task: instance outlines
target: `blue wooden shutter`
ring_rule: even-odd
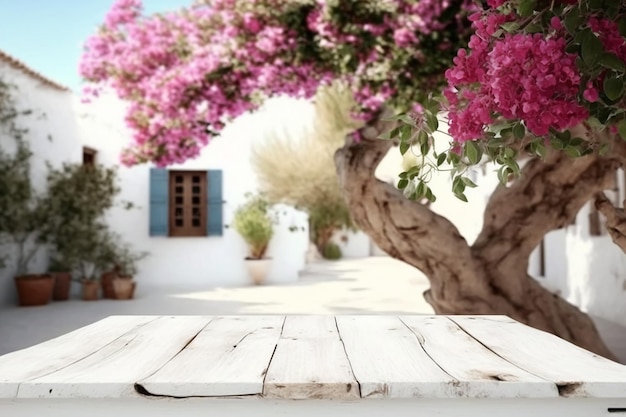
[[[207,236],[223,236],[223,203],[222,180],[223,179],[222,170],[207,170],[208,181],[207,182],[208,186],[207,197],[208,195],[207,214]]]
[[[168,199],[169,183],[169,177],[168,170],[159,168],[150,168],[150,198],[149,225],[149,232],[150,236],[168,236],[169,203]]]

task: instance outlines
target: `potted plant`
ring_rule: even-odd
[[[83,299],[88,300],[97,299],[101,277],[104,298],[114,298],[112,280],[114,276],[110,272],[115,256],[114,237],[109,230],[104,220],[104,214],[115,204],[115,197],[120,191],[117,181],[115,168],[107,168],[100,165],[88,166],[72,163],[66,163],[60,168],[50,168],[47,178],[48,194],[46,202],[50,209],[50,215],[44,232],[58,252],[75,265],[83,290]]]
[[[134,277],[137,272],[137,262],[146,257],[149,253],[145,252],[136,253],[132,250],[129,245],[120,243],[117,249],[114,268],[115,276],[112,283],[116,300],[117,299],[133,299],[136,285]]]
[[[99,221],[88,225],[89,227],[83,230],[76,232],[74,240],[72,242],[80,273],[80,281],[82,285],[82,298],[86,301],[97,300],[99,297],[100,284],[99,280],[102,273],[105,269],[110,267],[115,251],[115,235],[110,231],[105,223]]]
[[[73,269],[71,265],[60,257],[56,255],[56,257],[51,258],[48,268],[48,272],[54,279],[53,300],[58,301],[64,301],[69,299],[72,276],[71,270]]]
[[[244,260],[247,269],[251,279],[256,286],[264,283],[267,277],[269,270],[271,259],[265,257],[270,242],[274,234],[275,214],[272,215],[268,201],[260,194],[255,195],[248,193],[246,195],[247,201],[237,209],[234,215],[233,224],[234,229],[239,233],[247,244],[249,249],[249,254]]]
[[[9,153],[0,148],[0,216],[0,238],[12,249],[7,253],[15,256],[3,255],[3,260],[13,258],[12,263],[15,267],[14,279],[18,296],[18,303],[22,306],[46,305],[51,299],[54,280],[49,274],[31,273],[31,265],[44,241],[43,237],[40,233],[40,227],[46,220],[45,205],[32,187],[30,175],[30,159],[32,154],[23,136],[26,132],[8,121],[8,134],[14,138],[16,146],[14,152]],[[0,113],[1,117],[6,109],[2,108]],[[6,92],[2,89],[0,96]],[[7,97],[1,97],[4,101]]]

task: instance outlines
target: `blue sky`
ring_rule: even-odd
[[[83,44],[87,37],[95,31],[114,0],[0,0],[0,49],[20,60],[43,75],[78,92],[80,91],[81,81],[77,70]],[[143,0],[144,10],[148,13],[168,11],[191,4],[193,0]]]

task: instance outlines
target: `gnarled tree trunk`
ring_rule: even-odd
[[[485,211],[483,230],[471,247],[451,222],[419,203],[408,200],[394,187],[375,178],[374,171],[393,144],[389,141],[374,139],[383,127],[381,122],[367,128],[360,143],[349,142],[335,154],[338,175],[355,223],[373,239],[388,254],[421,270],[429,279],[431,287],[424,295],[437,314],[504,314],[536,328],[550,332],[583,348],[612,359],[613,355],[604,344],[590,318],[557,295],[549,292],[527,274],[529,255],[547,233],[570,223],[581,207],[599,191],[611,186],[619,161],[591,156],[571,160],[561,153],[549,154],[545,162],[530,159],[522,169],[522,176],[507,187],[499,186],[492,195]]]

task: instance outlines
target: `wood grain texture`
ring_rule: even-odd
[[[415,335],[395,316],[336,316],[340,336],[343,342],[355,376],[359,383],[362,397],[367,398],[389,397],[393,398],[416,397],[441,398],[450,396],[452,386],[458,382],[438,366],[421,347]]]
[[[555,384],[519,368],[495,354],[466,333],[445,316],[400,316],[401,321],[415,333],[423,348],[434,361],[445,371],[460,382],[452,387],[460,397],[479,398],[525,398],[558,397],[558,391]]]
[[[284,328],[266,377],[263,394],[269,398],[312,399],[356,399],[360,396],[357,382],[353,375],[349,361],[338,333],[335,318],[331,316],[290,316],[286,318]]]
[[[552,335],[524,325],[504,316],[253,316],[114,316],[47,342],[0,357],[0,407],[7,409],[13,404],[49,404],[62,398],[70,404],[76,401],[165,401],[205,397],[254,398],[272,403],[286,399],[332,400],[347,405],[376,398],[464,401],[486,398],[501,401],[520,399],[566,401],[601,399],[609,405],[626,398],[626,367],[579,348]]]
[[[614,362],[580,348],[553,335],[528,326],[504,316],[449,316],[450,320],[456,323],[465,331],[489,349],[509,362],[529,372],[556,384],[562,397],[589,397],[622,398],[626,397],[626,366]]]
[[[0,398],[9,398],[17,396],[20,384],[49,374],[69,366],[91,355],[115,341],[127,332],[136,330],[150,322],[156,320],[157,316],[111,316],[66,334],[31,347],[0,356]]]
[[[135,381],[142,379],[153,373],[178,354],[209,322],[211,318],[198,316],[182,316],[172,317],[164,316],[125,333],[121,336],[92,354],[84,358],[45,376],[21,383],[17,398],[76,398],[80,397],[97,398],[114,398],[138,396],[134,387]],[[80,350],[82,341],[76,340],[75,349]]]
[[[178,355],[151,375],[137,382],[150,394],[175,397],[207,396],[230,396],[257,395],[262,393],[264,377],[279,339],[284,321],[284,316],[230,316],[216,318]]]

